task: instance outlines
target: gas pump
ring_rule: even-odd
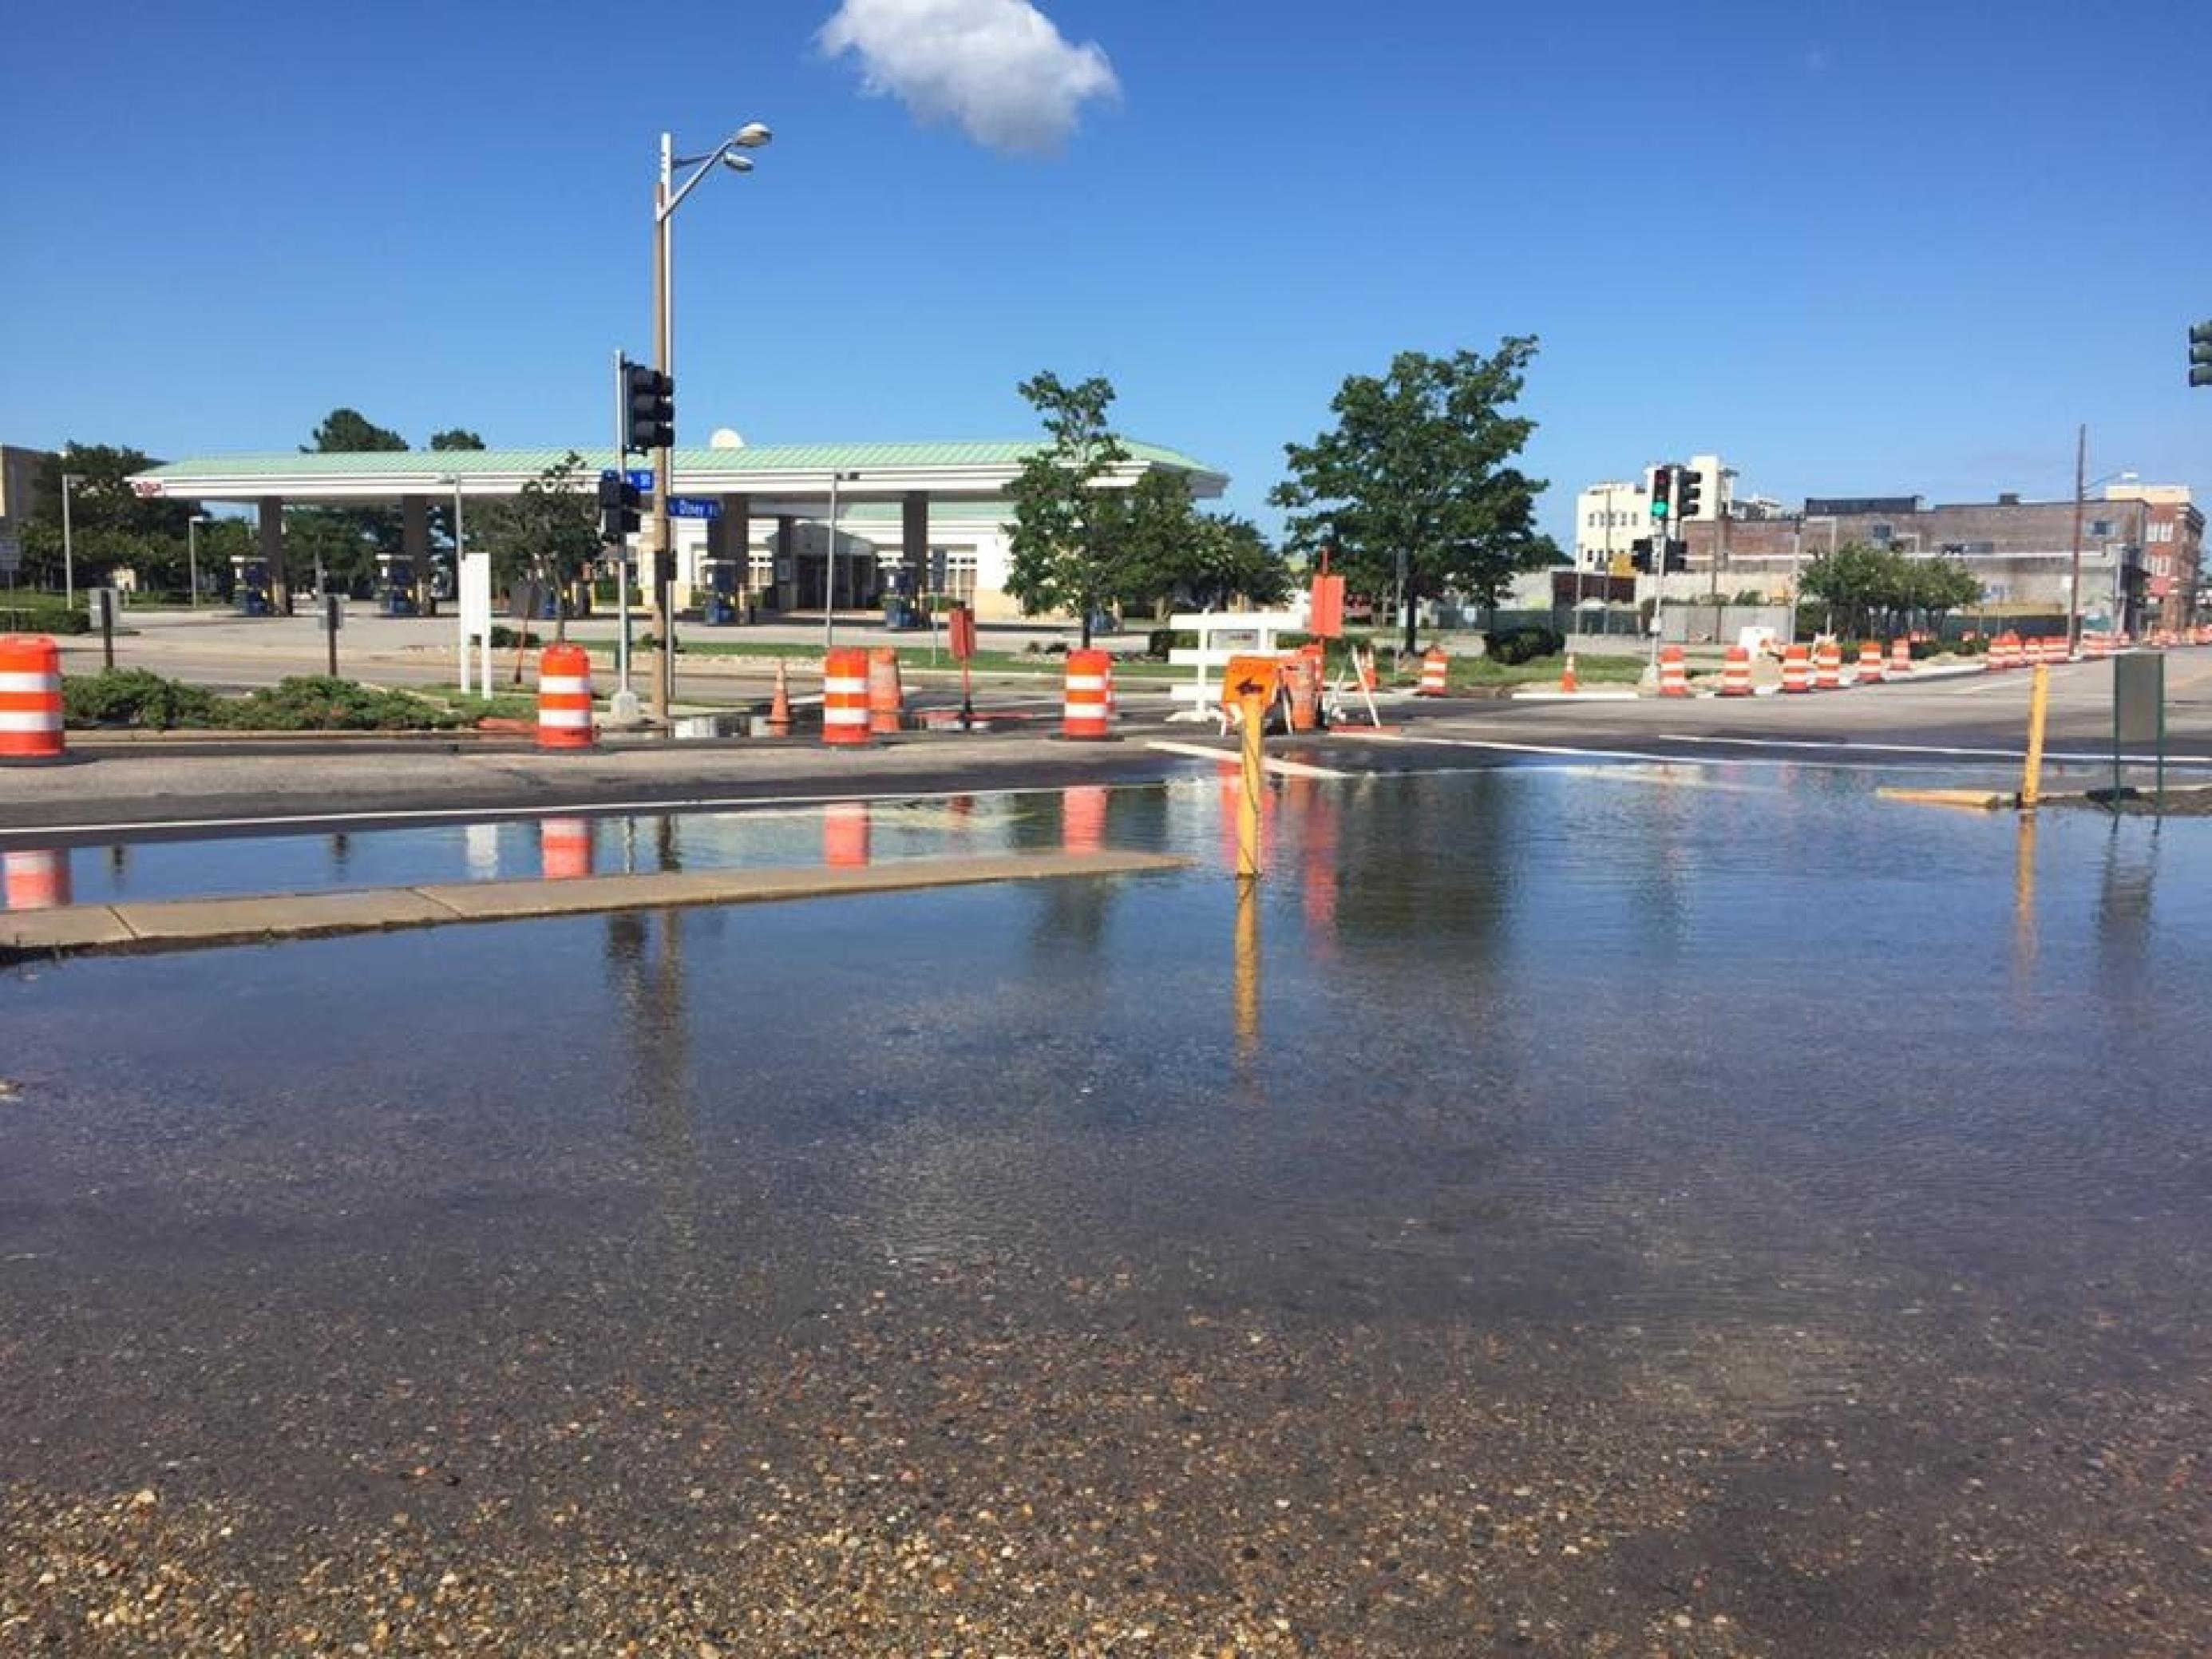
[[[415,590],[415,566],[413,559],[405,554],[377,554],[378,575],[377,593],[379,615],[397,617],[412,617],[418,613]]]
[[[233,571],[234,602],[237,614],[246,617],[267,617],[272,614],[270,574],[267,559],[253,555],[233,555],[230,561]]]
[[[701,599],[702,623],[706,625],[717,627],[734,624],[741,618],[738,601],[738,567],[736,560],[726,558],[708,558],[702,561],[700,568],[704,588]]]

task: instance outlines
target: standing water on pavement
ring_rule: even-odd
[[[1239,897],[1231,783],[1011,797],[982,830],[893,825],[939,853],[1107,844],[1188,854],[1187,873],[555,921],[14,969],[0,988],[0,1627],[28,1652],[553,1650],[757,1654],[2170,1654],[2210,1648],[2212,1139],[2201,1104],[2212,1042],[2195,1006],[2212,951],[2212,825],[1943,814],[1878,801],[1855,775],[1644,768],[1273,782],[1264,803],[1262,880]],[[883,827],[815,817],[791,856],[884,856]]]

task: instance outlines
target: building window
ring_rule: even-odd
[[[1893,540],[1893,527],[1888,522],[1876,521],[1869,526],[1869,538],[1874,545],[1887,547]]]

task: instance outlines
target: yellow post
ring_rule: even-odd
[[[1268,702],[1248,696],[1240,700],[1242,734],[1242,785],[1238,823],[1238,874],[1241,880],[1253,880],[1260,877],[1260,805],[1262,784],[1263,731]]]
[[[2020,809],[2029,812],[2036,810],[2039,797],[2039,776],[2042,762],[2048,701],[2048,667],[2039,662],[2033,670],[2027,748],[2020,799]]]

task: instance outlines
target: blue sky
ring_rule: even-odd
[[[2203,78],[2212,60],[2212,7],[2199,0],[1826,0],[1818,4],[1274,1],[1045,0],[783,0],[673,14],[656,70],[648,9],[485,0],[471,4],[37,6],[12,25],[0,206],[12,231],[0,263],[0,441],[127,443],[163,457],[295,447],[332,407],[349,404],[416,441],[458,424],[503,447],[606,441],[611,352],[650,355],[650,199],[660,131],[704,150],[750,118],[775,129],[753,176],[710,176],[676,217],[678,408],[685,442],[727,424],[756,442],[1032,434],[1016,383],[1040,368],[1111,378],[1120,427],[1230,471],[1229,507],[1262,519],[1286,441],[1311,439],[1345,374],[1382,372],[1396,349],[1488,351],[1508,333],[1540,337],[1523,405],[1541,424],[1527,460],[1552,486],[1542,523],[1565,538],[1576,488],[1671,456],[1718,450],[1763,494],[2067,495],[2077,422],[2089,426],[2090,470],[2212,487],[2212,392],[2185,388],[2185,330],[2212,312]],[[969,25],[963,50],[943,48],[946,15]],[[834,13],[854,45],[824,45]]]

